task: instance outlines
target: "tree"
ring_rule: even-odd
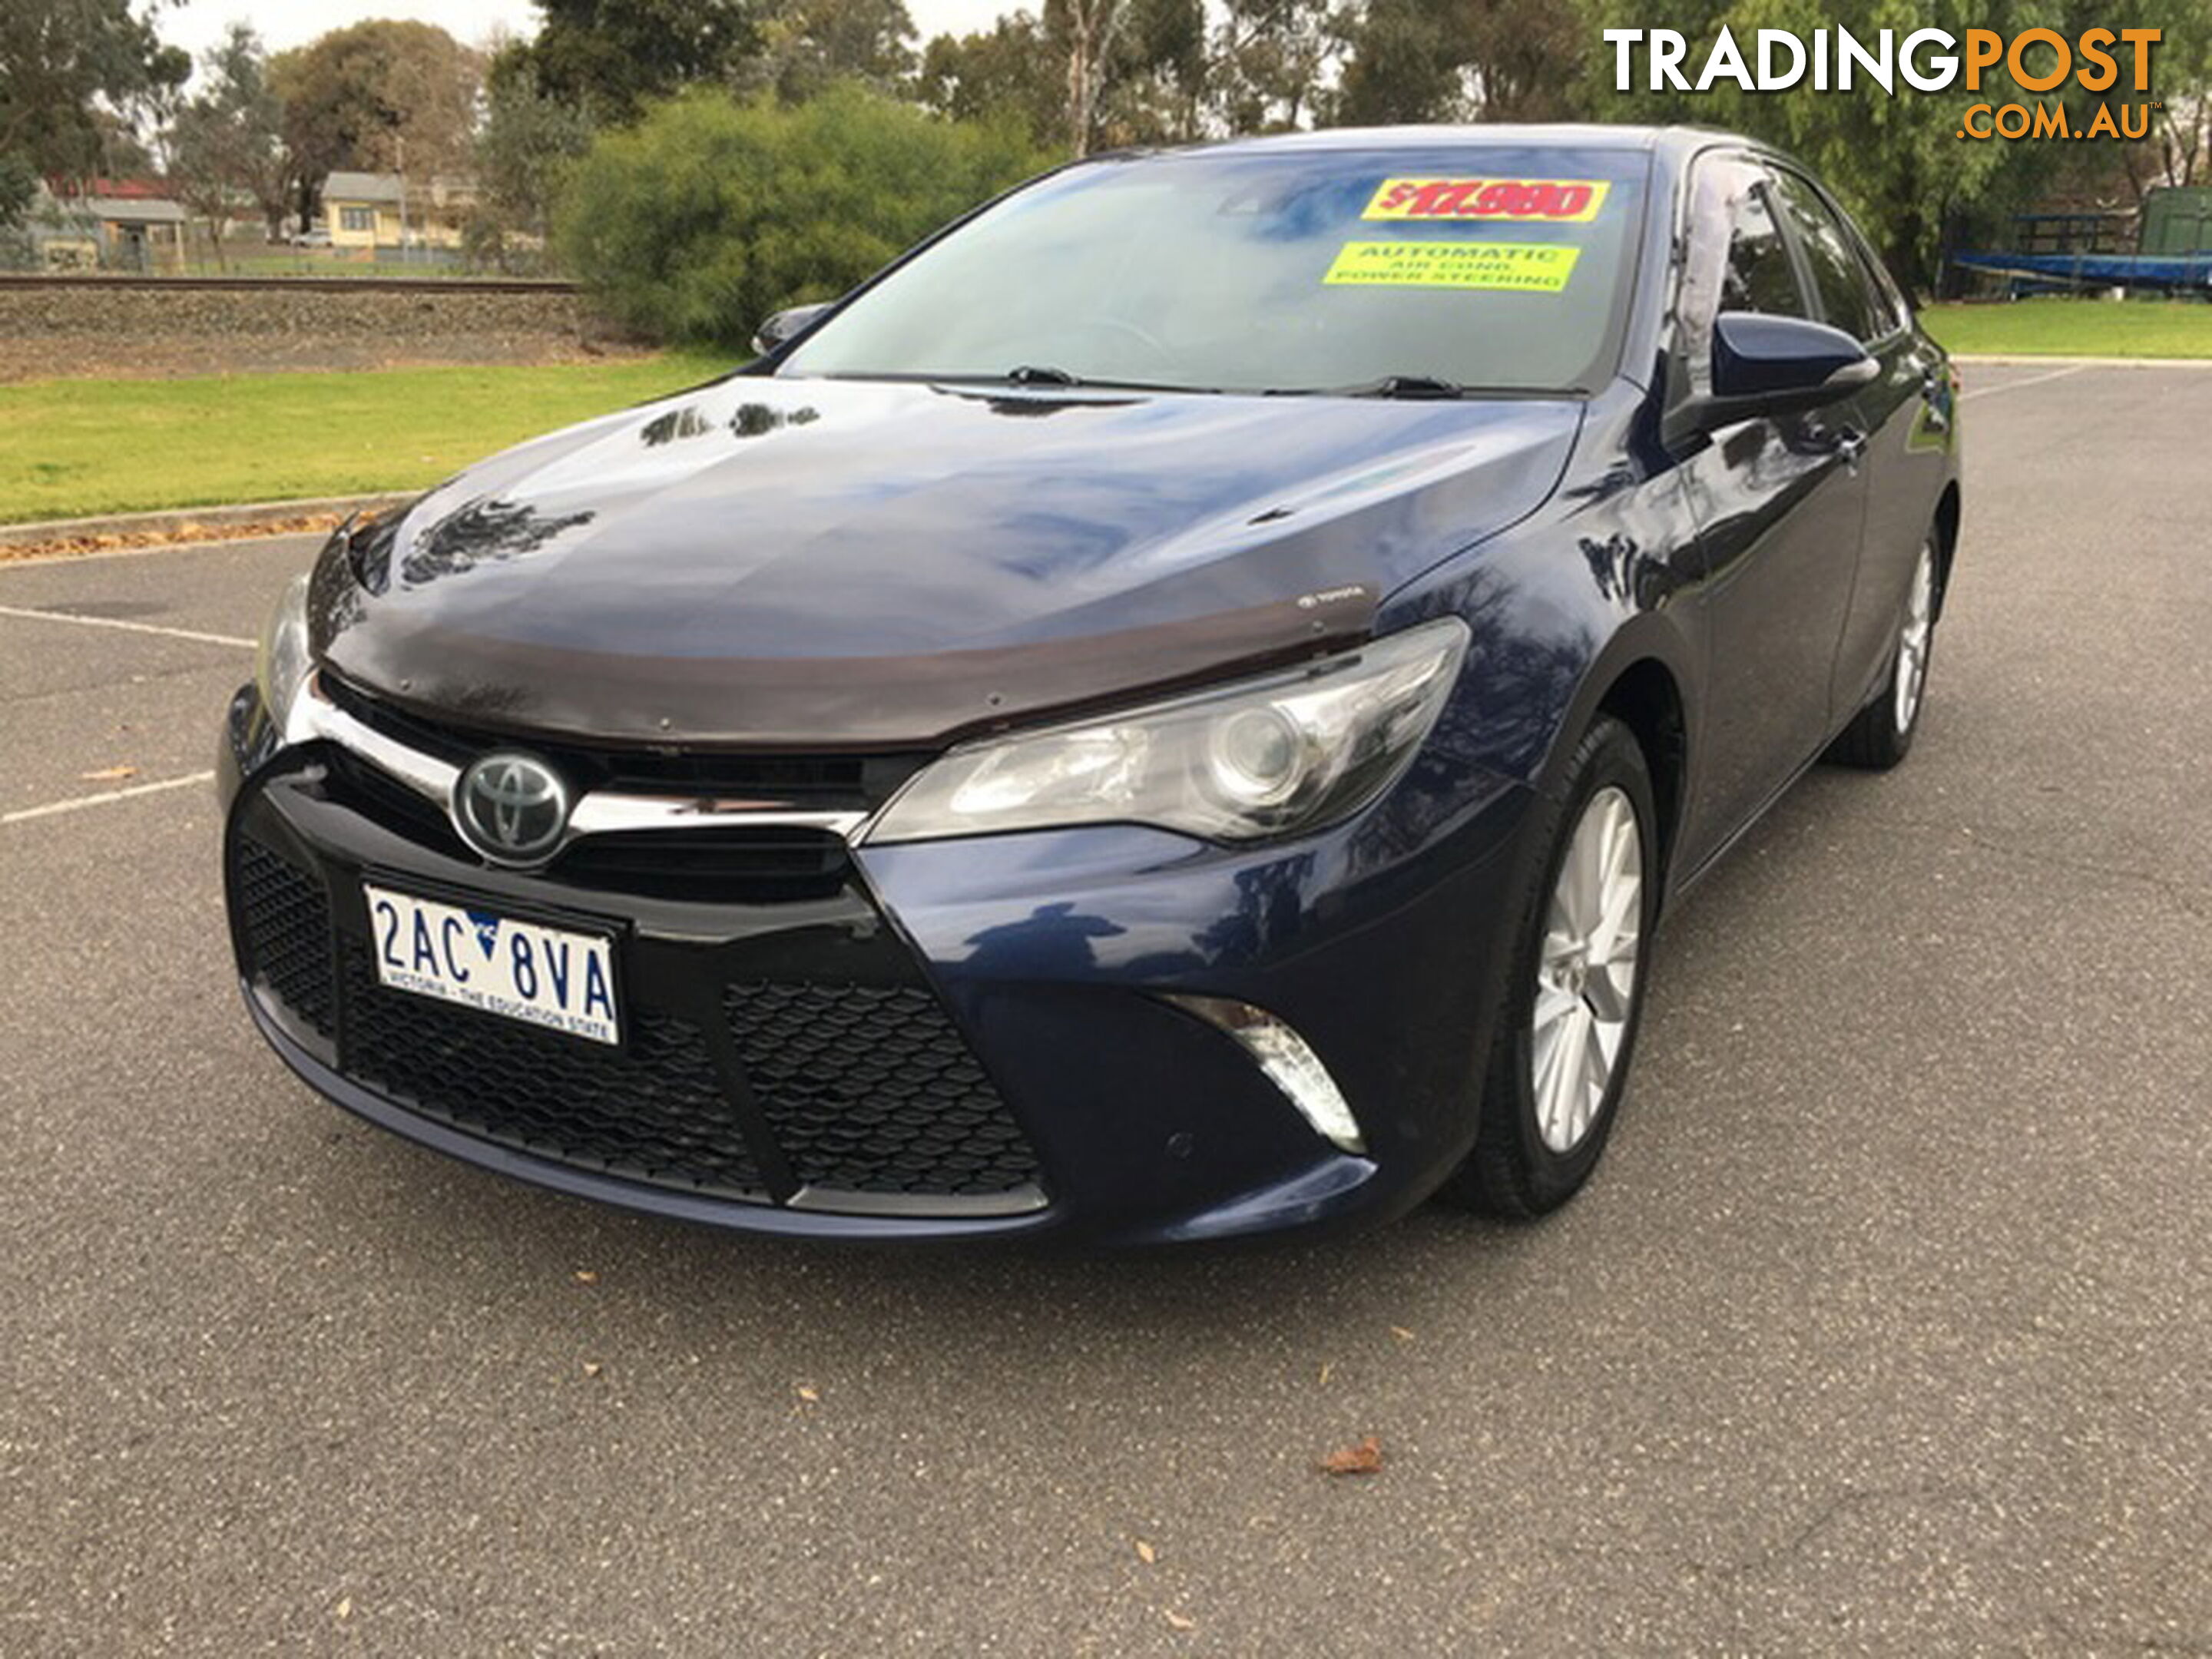
[[[483,72],[482,58],[434,24],[374,19],[325,34],[304,47],[277,55],[270,66],[270,82],[283,102],[283,140],[302,222],[311,215],[324,179],[337,168],[404,173],[417,177],[464,170],[473,161],[477,107]]]
[[[1029,11],[1000,16],[991,30],[957,37],[943,33],[931,40],[923,53],[917,88],[921,100],[933,111],[958,121],[1007,120],[1016,121],[1032,143],[1043,148],[1064,136],[1066,123],[1065,76],[1056,66],[1041,21]]]
[[[0,162],[10,178],[46,175],[81,177],[104,172],[108,144],[102,118],[185,82],[191,66],[185,52],[160,44],[149,14],[134,15],[127,0],[7,0],[0,7]],[[0,212],[5,212],[9,192],[0,192]]]
[[[512,44],[495,54],[488,73],[485,119],[476,148],[477,171],[482,188],[481,204],[466,228],[471,254],[488,258],[502,270],[510,269],[518,240],[541,246],[550,234],[553,208],[574,163],[589,149],[593,127],[581,106],[549,94],[539,82],[533,58],[526,47]]]
[[[1091,148],[1183,142],[1202,135],[1202,98],[1208,75],[1207,24],[1204,0],[1122,0],[1121,20],[1103,63],[1099,92],[1091,113],[1089,142]],[[1048,0],[1047,20],[1055,17],[1056,3]]]
[[[1329,113],[1334,123],[1350,125],[1477,118],[1498,120],[1553,118],[1569,112],[1577,94],[1584,40],[1597,37],[1578,9],[1543,0],[1373,0],[1340,14],[1333,25],[1346,52],[1346,69]]]
[[[2148,140],[2122,147],[2121,162],[2137,209],[2151,190],[2163,186],[2188,186],[2212,179],[2212,0],[2144,0],[2128,17],[2131,26],[2162,27],[2162,43],[2156,54],[2154,87],[2160,94]]]
[[[762,48],[763,0],[538,0],[544,21],[529,51],[539,84],[549,95],[581,106],[600,125],[622,124],[635,118],[644,103],[696,82],[731,80]]]
[[[202,58],[204,88],[179,111],[170,128],[171,176],[185,207],[206,222],[220,266],[224,261],[222,241],[240,201],[251,202],[264,216],[271,240],[281,237],[288,209],[288,171],[281,139],[282,108],[266,78],[266,60],[259,39],[249,26],[234,22],[222,42]]]
[[[1175,142],[1200,135],[1207,63],[1204,0],[1047,0],[1042,16],[1024,10],[1001,16],[990,32],[933,38],[925,52],[916,88],[922,102],[943,113],[966,119],[1017,118],[1038,144],[1058,143],[1077,155],[1106,146]]]
[[[1206,101],[1213,119],[1231,133],[1291,130],[1304,125],[1323,100],[1333,65],[1343,50],[1341,37],[1331,30],[1327,0],[1227,0],[1222,21],[1213,30],[1206,68]]]
[[[737,347],[773,309],[840,295],[933,228],[1037,168],[1042,162],[1015,126],[950,121],[852,84],[839,84],[800,106],[701,88],[649,108],[633,128],[601,131],[564,190],[555,225],[562,262],[618,320],[658,338]]]
[[[1078,157],[1087,154],[1094,148],[1099,108],[1115,42],[1129,8],[1130,0],[1048,0],[1048,21],[1058,23],[1057,32],[1065,42],[1067,117],[1072,146]]]
[[[760,26],[761,48],[738,66],[731,80],[741,92],[771,87],[786,102],[803,102],[839,80],[857,82],[889,94],[905,89],[915,70],[914,26],[903,0],[798,0],[766,17]]]

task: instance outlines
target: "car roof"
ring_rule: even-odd
[[[1721,143],[1778,155],[1771,146],[1727,131],[1682,125],[1638,125],[1593,123],[1471,123],[1333,128],[1228,139],[1187,146],[1113,152],[1123,157],[1188,154],[1231,155],[1346,150],[1425,150],[1456,147],[1555,148],[1650,152],[1678,166],[1698,152]]]

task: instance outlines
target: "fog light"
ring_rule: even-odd
[[[1366,1149],[1360,1127],[1346,1101],[1317,1055],[1291,1026],[1263,1010],[1240,1000],[1169,994],[1164,999],[1207,1022],[1236,1041],[1319,1134],[1347,1153],[1364,1154]]]

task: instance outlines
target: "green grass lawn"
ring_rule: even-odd
[[[1949,350],[1964,354],[2139,357],[2212,358],[2212,304],[2185,301],[2113,301],[2039,297],[2008,303],[1941,304],[1927,307],[1921,314],[1926,328]]]
[[[0,386],[0,524],[130,511],[396,490],[426,486],[489,453],[535,434],[696,383],[732,366],[727,360],[670,355],[575,366],[444,368],[339,373],[291,373],[148,380],[64,380]]]

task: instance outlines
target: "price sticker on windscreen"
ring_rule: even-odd
[[[1421,240],[1350,242],[1340,247],[1323,278],[1324,285],[1437,288],[1555,294],[1565,290],[1581,251],[1573,246]]]
[[[1603,180],[1531,179],[1435,177],[1388,178],[1381,183],[1361,216],[1365,220],[1486,220],[1529,222],[1586,222],[1595,218],[1604,203],[1610,185]]]

